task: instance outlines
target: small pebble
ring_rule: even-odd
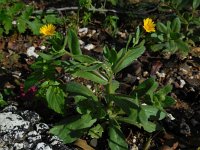
[[[22,143],[15,143],[14,145],[14,149],[16,150],[20,150],[24,148],[24,144]]]
[[[180,86],[178,87],[183,88],[186,83],[185,81],[181,79],[180,82]]]
[[[40,45],[40,49],[43,50],[46,48],[43,44],[41,47]]]
[[[88,32],[88,28],[80,28],[78,31],[79,36],[81,36],[81,37],[86,35]]]
[[[159,73],[157,70],[156,75],[160,78],[165,78],[166,74],[164,73]]]
[[[175,120],[175,116],[174,118],[173,115],[169,113],[167,115],[170,120]]]
[[[146,77],[150,74],[146,71],[143,72],[143,77]]]
[[[36,150],[53,150],[50,146],[43,142],[39,143],[38,143],[35,149]]]
[[[29,47],[27,50],[27,54],[29,57],[34,56],[32,57],[38,58],[40,56],[36,53],[35,52],[35,47],[33,46]]]
[[[95,45],[91,44],[86,44],[88,45],[84,46],[84,49],[89,50],[91,50],[95,48]]]

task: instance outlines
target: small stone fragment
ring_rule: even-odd
[[[175,120],[175,119],[172,114],[168,113],[167,115],[170,120]]]
[[[35,149],[36,150],[53,150],[50,146],[43,142],[39,143],[38,143]]]
[[[48,130],[49,130],[49,126],[47,124],[43,123],[40,123],[36,124],[36,130],[38,133],[42,133]]]
[[[13,105],[10,105],[6,107],[3,109],[3,112],[12,112],[12,113],[17,111],[17,107]]]
[[[178,87],[183,88],[186,83],[185,81],[181,79],[180,82],[180,86]]]
[[[39,115],[35,112],[28,110],[24,110],[26,111],[21,112],[22,117],[26,120],[30,121],[32,125],[33,124],[38,123],[40,120],[41,119]]]
[[[91,50],[95,48],[95,45],[91,44],[86,44],[88,45],[84,46],[84,49],[89,50]]]
[[[28,48],[27,51],[27,55],[31,57],[32,56],[36,58],[40,57],[39,56],[36,52],[35,54],[35,48],[36,47],[32,46]]]
[[[80,37],[85,36],[88,32],[88,28],[80,28],[78,31],[78,33]]]
[[[24,148],[24,144],[22,143],[15,143],[14,145],[14,149],[16,150],[20,150]]]

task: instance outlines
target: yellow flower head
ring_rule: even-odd
[[[55,34],[55,31],[56,27],[55,26],[51,24],[46,24],[48,25],[43,25],[40,29],[40,34],[43,34],[45,36],[51,36]]]
[[[153,20],[149,18],[147,18],[143,20],[144,26],[143,24],[143,28],[144,28],[146,32],[155,32],[155,26],[156,26]]]

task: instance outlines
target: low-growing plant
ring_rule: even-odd
[[[26,5],[26,4],[20,1],[16,0],[1,0],[0,3],[0,36],[2,36],[4,34],[8,34],[12,31],[13,32],[17,30],[19,33],[23,33],[28,29],[29,31],[30,29],[33,34],[39,35],[39,29],[42,25],[43,24],[51,23],[54,24],[62,24],[63,22],[62,18],[58,17],[58,13],[54,12],[49,12],[44,15],[41,11],[41,13],[35,13],[34,11],[34,7],[30,5]]]
[[[157,22],[156,26],[157,28],[156,32],[152,33],[151,36],[149,45],[151,45],[150,47],[152,51],[156,52],[157,51],[163,51],[172,53],[172,54],[177,52],[184,55],[188,54],[189,50],[189,46],[188,45],[185,37],[184,34],[181,33],[181,22],[179,18],[175,18],[171,23],[171,21],[167,21],[167,23],[165,24],[161,22]],[[153,43],[154,41],[155,43],[155,44]]]
[[[123,133],[123,123],[133,125],[144,129],[145,131],[152,132],[162,128],[158,122],[164,118],[167,114],[164,108],[173,104],[174,100],[167,94],[172,91],[172,86],[167,85],[158,90],[158,84],[154,78],[150,78],[139,85],[129,94],[122,94],[119,88],[121,82],[116,80],[116,75],[144,53],[145,49],[144,45],[145,41],[140,39],[140,30],[138,26],[134,39],[130,36],[128,41],[126,47],[118,51],[113,48],[104,47],[103,55],[104,59],[100,61],[97,58],[86,55],[82,53],[79,43],[78,38],[74,30],[68,29],[65,37],[58,33],[54,33],[54,36],[46,36],[47,40],[53,46],[45,53],[39,53],[40,57],[36,61],[31,67],[33,71],[32,75],[26,80],[25,85],[26,90],[35,85],[39,88],[37,95],[44,98],[49,108],[62,115],[64,119],[53,127],[49,132],[61,138],[64,143],[71,143],[82,137],[83,135],[87,135],[93,138],[101,138],[104,134],[108,133],[108,144],[110,149],[114,150],[118,149],[123,150],[127,150],[128,146]],[[69,110],[74,110],[73,114],[69,115]],[[60,59],[65,56],[69,59]],[[87,87],[90,83],[91,88]],[[65,74],[65,78],[61,77]]]
[[[118,23],[119,17],[118,16],[110,15],[108,16],[106,16],[105,23],[105,27],[110,35],[115,36],[118,30],[117,21]]]
[[[160,10],[163,11],[169,11],[169,10],[180,19],[182,26],[182,31],[181,31],[186,37],[188,43],[194,46],[197,41],[198,43],[200,39],[198,34],[199,30],[200,21],[199,16],[199,11],[200,1],[198,0],[180,0],[176,1],[172,0],[162,0],[162,2],[165,2],[160,6]]]
[[[5,107],[3,106],[7,105],[7,103],[4,99],[2,94],[0,92],[0,107]]]

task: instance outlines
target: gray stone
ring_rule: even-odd
[[[40,117],[37,113],[32,111],[26,110],[24,111],[22,111],[20,115],[26,120],[31,122],[31,124],[35,124],[39,122],[41,118]]]
[[[39,143],[38,143],[35,149],[36,150],[53,150],[50,146],[43,142]]]
[[[24,144],[22,143],[15,143],[14,145],[14,149],[16,150],[20,150],[24,148]]]
[[[13,105],[10,105],[6,107],[1,111],[4,112],[16,112],[17,111],[17,107]]]
[[[2,146],[4,147],[0,147],[0,150],[10,150],[10,148],[6,146]]]
[[[49,126],[47,124],[43,123],[39,123],[37,124],[36,125],[36,131],[40,133],[43,133],[47,131],[48,129],[49,131]]]
[[[53,136],[47,133],[50,128],[47,124],[39,122],[41,118],[40,117],[36,112],[31,111],[27,110],[23,111],[19,111],[15,105],[11,105],[6,107],[0,112],[0,150],[51,150],[55,149],[56,150],[75,150],[72,148],[70,148],[61,141],[57,136]]]
[[[10,132],[16,130],[22,129],[25,130],[29,129],[30,125],[30,122],[26,121],[20,116],[16,114],[14,114],[11,112],[7,112],[3,113],[0,113],[0,133],[5,133]]]
[[[27,136],[28,136],[27,139],[29,143],[35,143],[41,141],[42,137],[41,136],[38,132],[34,131],[32,131],[28,133]]]

